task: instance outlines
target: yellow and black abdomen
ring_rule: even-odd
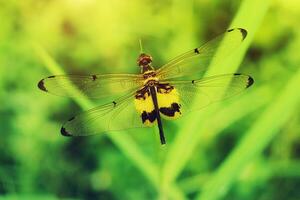
[[[173,87],[168,84],[161,84],[157,86],[157,97],[159,106],[159,110],[162,116],[167,119],[175,119],[181,116],[182,113],[181,112],[180,108],[181,106],[179,102],[180,101],[178,92],[177,92],[176,88]]]
[[[147,126],[151,126],[155,124],[156,122],[156,113],[155,111],[153,102],[149,91],[147,87],[145,87],[140,90],[139,90],[135,96],[135,97],[134,101],[137,112],[140,114],[142,121],[142,123],[146,125]]]
[[[181,116],[181,113],[179,100],[179,95],[176,89],[168,84],[158,84],[156,87],[156,93],[159,110],[160,113],[163,118],[168,119],[175,119]],[[145,87],[140,90],[137,93],[134,101],[136,109],[140,115],[141,117],[142,123],[146,125],[147,126],[151,126],[157,123],[156,119],[157,119],[156,113],[151,95],[148,87]]]

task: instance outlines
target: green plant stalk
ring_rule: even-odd
[[[107,134],[107,135],[121,151],[125,156],[135,164],[159,192],[161,190],[159,182],[158,173],[159,172],[158,167],[143,154],[142,151],[136,144],[128,134]],[[65,74],[61,67],[57,64],[54,60],[41,46],[37,44],[33,44],[33,47],[39,57],[44,63],[46,68],[53,74]],[[73,100],[84,109],[88,109],[96,106],[87,98],[78,91],[76,87],[70,87],[74,90],[70,93],[74,94]],[[167,195],[172,196],[172,199],[185,199],[184,195],[175,185],[170,190],[173,192]]]
[[[192,155],[194,150],[199,142],[199,135],[205,133],[198,130],[202,130],[207,132],[210,128],[205,125],[206,121],[211,117],[216,114],[217,107],[213,107],[216,109],[207,109],[205,114],[198,117],[195,113],[193,119],[199,119],[197,120],[193,120],[188,123],[184,124],[180,129],[175,139],[170,147],[165,164],[163,168],[163,175],[164,173],[163,181],[164,187],[168,187],[169,184],[175,180],[180,173],[184,166]],[[238,67],[242,60],[254,36],[254,35],[262,21],[263,18],[269,6],[269,0],[264,1],[254,0],[246,0],[242,2],[242,3],[237,14],[234,19],[230,27],[240,27],[244,28],[248,30],[248,35],[239,51],[232,56],[235,59],[228,59],[228,62],[225,62],[217,66],[214,66],[208,70],[207,75],[214,74],[219,74],[223,72],[233,72],[237,71]],[[179,155],[184,155],[185,159],[178,159]],[[250,17],[249,13],[256,13]],[[217,133],[210,133],[215,135]]]
[[[206,144],[213,140],[217,134],[236,121],[249,114],[264,106],[269,102],[272,97],[267,87],[261,87],[247,93],[242,94],[237,101],[235,101],[227,105],[219,111],[219,112],[209,116],[210,112],[203,113],[200,117],[203,120],[198,128],[198,132],[202,132],[206,133],[193,136],[189,141],[182,137],[182,141],[185,142],[186,147],[185,151],[176,152],[174,151],[177,155],[171,155],[170,151],[168,156],[177,156],[177,157],[181,159],[176,159],[172,160],[168,157],[165,159],[174,165],[170,165],[168,169],[174,174],[166,174],[167,172],[163,175],[171,176],[178,175],[188,161],[193,152],[192,153],[193,149],[188,146],[192,146],[196,147],[198,145],[205,149]],[[257,96],[265,96],[265,98],[257,98]],[[215,109],[213,106],[211,110]],[[248,106],[250,104],[253,106]],[[217,124],[214,122],[219,122]],[[238,111],[242,110],[242,112]],[[230,115],[227,114],[230,113]]]
[[[250,172],[247,176],[250,177],[252,181],[261,181],[261,179],[264,179],[265,181],[274,177],[295,177],[300,177],[300,162],[296,160],[289,160],[285,161],[265,161],[258,166]],[[211,174],[200,174],[195,176],[186,178],[187,179],[181,180],[178,184],[178,186],[187,194],[195,192],[199,190],[199,186],[203,186],[211,177]],[[254,161],[252,160],[251,162],[255,162],[255,159]],[[249,163],[248,167],[252,163]],[[242,173],[243,175],[244,171],[244,169]],[[239,179],[241,178],[240,176]]]
[[[195,192],[199,190],[199,186],[204,185],[211,176],[211,174],[207,173],[199,174],[195,176],[186,178],[178,183],[178,186],[187,194],[189,194]]]
[[[278,97],[265,111],[253,126],[246,134],[242,140],[229,156],[222,164],[203,189],[203,192],[199,195],[197,199],[210,200],[220,199],[225,195],[230,188],[232,184],[240,174],[241,172],[249,162],[261,153],[264,149],[279,131],[280,127],[284,124],[295,111],[300,101],[300,94],[298,90],[300,83],[300,69],[290,80],[286,86],[278,96]]]
[[[270,178],[275,176],[280,177],[295,177],[299,178],[300,176],[300,161],[296,160],[294,161],[288,160],[290,161],[273,161],[269,163],[268,162],[270,174],[269,176]]]

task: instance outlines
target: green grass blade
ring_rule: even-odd
[[[206,109],[206,112],[201,116],[197,113],[193,114],[192,118],[198,120],[193,120],[188,123],[183,124],[180,129],[173,143],[170,147],[163,171],[164,176],[163,179],[164,186],[166,187],[177,178],[184,166],[192,155],[193,155],[193,151],[198,144],[200,139],[199,135],[202,134],[200,130],[207,130],[211,129],[205,124],[209,118],[216,114],[217,107],[214,107],[214,109]],[[210,68],[207,74],[218,74],[224,72],[233,72],[237,71],[238,67],[242,60],[244,56],[246,51],[250,44],[259,25],[260,25],[269,5],[269,1],[249,0],[243,1],[237,14],[230,27],[242,27],[248,30],[248,34],[247,38],[241,48],[233,55],[233,59],[228,59],[228,61],[223,63],[217,67]],[[184,155],[184,159],[178,159],[179,155]],[[251,16],[247,13],[254,13],[256,14]],[[210,133],[215,135],[216,133]]]
[[[300,94],[298,90],[300,83],[300,70],[298,70],[297,74],[290,80],[286,86],[278,96],[277,100],[270,105],[253,126],[246,134],[245,136],[239,144],[220,167],[205,186],[201,195],[196,199],[211,200],[219,199],[224,196],[240,173],[248,163],[261,153],[264,149],[279,131],[280,127],[285,123],[294,112],[300,101]]]
[[[132,160],[138,167],[146,176],[149,180],[157,186],[158,182],[157,172],[158,170],[156,166],[144,155],[143,155],[141,150],[128,135],[124,134],[107,134],[112,140],[130,160]],[[51,57],[44,49],[37,45],[34,45],[35,49],[37,53],[40,58],[44,63],[46,68],[48,69],[51,74],[64,74],[64,71],[62,69]],[[84,109],[87,109],[96,106],[92,102],[87,99],[83,97],[80,98],[77,96],[72,99]]]
[[[128,134],[107,134],[107,135],[121,151],[126,157],[134,163],[137,167],[153,185],[159,192],[161,188],[159,182],[159,171],[157,166],[150,160],[149,160],[147,156],[142,153],[142,149],[137,146],[137,145]],[[57,64],[53,58],[40,46],[34,43],[33,47],[39,57],[43,62],[51,74],[65,74],[61,67]],[[84,109],[88,109],[96,106],[88,99],[84,96],[79,93],[75,87],[73,87],[73,93],[79,95],[74,95],[73,100]],[[185,197],[181,190],[179,190],[174,184],[171,188],[172,193],[168,194],[172,199],[176,199],[180,200],[185,199]]]
[[[213,115],[209,112],[201,113],[200,117],[202,120],[201,125],[197,125],[193,127],[190,127],[190,130],[197,129],[198,132],[202,132],[206,134],[201,134],[195,135],[187,140],[184,135],[181,135],[176,138],[176,142],[182,142],[178,145],[183,145],[183,142],[186,147],[184,151],[170,151],[166,160],[166,164],[169,163],[168,170],[164,172],[165,178],[171,179],[176,177],[183,169],[185,165],[193,154],[194,148],[201,142],[200,146],[204,148],[206,144],[213,140],[218,133],[239,119],[253,112],[267,104],[272,96],[269,93],[268,88],[262,87],[252,91],[248,91],[248,93],[241,96],[238,101],[236,101],[219,110],[218,112]],[[265,98],[255,98],[258,96],[265,96]],[[181,158],[179,159],[171,159],[176,156]],[[253,106],[247,106],[252,102]],[[216,121],[221,122],[216,125]],[[216,108],[212,107],[213,108],[209,110],[214,110]],[[228,115],[229,112],[232,115]],[[242,112],[238,111],[242,110]]]

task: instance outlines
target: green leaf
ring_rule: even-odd
[[[194,155],[193,153],[201,138],[201,134],[207,134],[207,133],[215,135],[222,130],[218,129],[211,129],[210,119],[214,120],[213,116],[221,109],[217,106],[211,106],[211,108],[207,108],[205,112],[199,116],[199,113],[196,112],[191,115],[192,120],[183,124],[180,128],[175,139],[170,147],[163,169],[163,181],[164,187],[168,187],[177,177],[183,169],[190,157]],[[213,74],[218,74],[224,72],[228,73],[237,71],[238,68],[259,26],[260,25],[269,5],[269,1],[249,0],[242,1],[242,3],[237,14],[229,28],[236,27],[244,28],[248,31],[248,35],[239,51],[232,55],[232,58],[218,66],[212,66],[207,73],[208,75]],[[249,13],[255,13],[255,15],[249,15]],[[243,110],[246,114],[247,111]],[[240,115],[241,117],[245,115]]]
[[[232,184],[247,164],[262,152],[269,143],[279,131],[281,127],[289,118],[294,112],[300,101],[300,94],[298,90],[300,83],[300,69],[287,84],[286,86],[278,96],[274,102],[269,106],[253,126],[246,134],[240,143],[223,163],[205,186],[202,193],[197,199],[210,200],[219,199],[226,194]]]

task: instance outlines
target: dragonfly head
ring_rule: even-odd
[[[144,53],[141,53],[137,60],[138,67],[139,65],[140,67],[150,65],[152,61],[152,57],[151,56]]]
[[[137,60],[137,63],[138,65],[141,69],[141,73],[148,72],[146,71],[153,70],[153,67],[151,65],[152,61],[152,57],[151,56],[144,53],[141,53]]]

